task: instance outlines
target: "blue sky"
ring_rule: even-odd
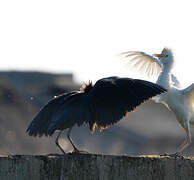
[[[171,47],[175,54],[176,64],[174,70],[175,74],[184,86],[188,85],[193,82],[194,73],[193,68],[194,57],[193,56],[194,48],[193,44],[194,40],[194,25],[193,21],[194,13],[192,0],[179,1],[171,0],[145,0],[147,1],[139,0],[118,0],[100,0],[96,1],[90,0],[84,0],[80,1],[76,0],[67,1],[61,0],[35,0],[31,1],[25,0],[8,0],[4,1],[0,1],[0,50],[1,70],[39,70],[63,73],[66,72],[74,72],[76,80],[81,81],[96,80],[103,77],[115,75],[142,78],[144,77],[134,73],[128,68],[124,62],[116,56],[121,52],[131,50],[135,50],[144,51],[151,54],[161,52],[164,46]]]

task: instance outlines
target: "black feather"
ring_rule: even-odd
[[[90,128],[93,132],[96,124],[101,130],[117,122],[129,112],[133,111],[136,107],[145,101],[154,96],[161,93],[165,92],[166,90],[156,84],[146,81],[127,78],[110,77],[106,78],[97,81],[93,88],[90,92],[92,108],[92,119],[90,123]]]
[[[49,126],[53,117],[58,113],[58,108],[62,106],[67,100],[75,94],[77,94],[77,92],[70,92],[58,96],[49,101],[40,111],[35,117],[33,120],[30,124],[26,131],[31,136],[38,136],[47,135],[47,133],[46,133]]]

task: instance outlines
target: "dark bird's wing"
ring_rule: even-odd
[[[147,81],[127,78],[110,77],[98,80],[89,94],[91,103],[92,114],[92,118],[90,122],[89,121],[90,126],[90,130],[93,132],[96,124],[100,130],[101,130],[117,122],[129,112],[133,111],[136,107],[145,101],[152,97],[162,93],[166,91],[165,89],[156,84]]]
[[[55,115],[52,119],[48,128],[47,133],[48,135],[52,135],[53,134],[55,130],[61,130],[65,129],[70,128],[77,124],[79,126],[80,126],[84,123],[88,123],[91,119],[91,115],[89,106],[89,102],[87,98],[87,93],[81,92],[78,93],[73,95],[71,99],[64,101],[64,103],[62,106],[58,107],[59,109]]]
[[[71,93],[66,93],[56,97],[57,98],[54,98],[45,105],[35,117],[27,129],[28,134],[31,136],[38,136],[47,135],[47,130],[54,118],[60,113],[61,113],[61,107],[62,107],[68,102],[77,94],[80,94],[77,92],[69,92]]]
[[[96,124],[100,129],[103,129],[119,120],[129,112],[146,100],[152,97],[165,91],[164,89],[157,85],[150,82],[139,80],[135,80],[127,78],[110,77],[99,80],[92,88],[91,84],[87,86],[83,92],[78,91],[65,94],[57,97],[52,100],[45,106],[41,110],[33,120],[29,126],[27,130],[28,134],[32,136],[52,135],[56,130],[61,130],[72,127],[76,124],[80,127],[84,122],[89,124],[91,131],[93,132]]]

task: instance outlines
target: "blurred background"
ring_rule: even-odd
[[[122,0],[118,1],[104,0],[92,1],[86,0],[80,1],[76,0],[68,1],[37,0],[31,1],[17,0],[19,1],[8,0],[0,2],[0,126],[0,154],[42,154],[59,152],[54,143],[55,137],[47,138],[36,138],[28,137],[25,131],[28,125],[39,110],[50,98],[61,93],[79,89],[82,83],[90,80],[94,82],[100,78],[115,75],[149,80],[144,76],[135,72],[127,66],[127,61],[121,60],[118,56],[120,52],[137,50],[146,52],[150,54],[160,53],[164,47],[170,47],[174,51],[176,64],[173,71],[182,84],[183,88],[193,83],[193,49],[194,34],[192,0],[186,0],[182,2],[162,0],[156,1],[152,0],[142,1]],[[95,135],[91,135],[87,126],[73,129],[72,137],[79,148],[93,153],[138,155],[143,154],[159,154],[167,152],[171,153],[175,152],[177,147],[182,143],[185,137],[184,131],[177,122],[174,115],[163,105],[148,101],[135,111],[115,125],[100,133],[96,130]],[[66,151],[71,151],[72,148],[66,139],[66,133],[60,141]],[[193,143],[184,151],[184,155],[194,155]],[[150,81],[155,82],[156,77],[151,77]],[[193,129],[190,130],[194,136]]]
[[[14,154],[35,154],[56,153],[61,153],[55,145],[56,134],[52,137],[45,137],[39,138],[29,137],[25,132],[28,125],[36,114],[45,103],[56,95],[73,90],[79,90],[81,84],[75,83],[73,74],[56,74],[36,72],[5,72],[0,72],[0,135],[1,139],[0,146],[0,153],[3,154],[9,153]],[[167,152],[171,153],[175,152],[178,145],[183,141],[185,136],[184,131],[177,122],[173,113],[168,110],[164,105],[154,103],[153,101],[148,101],[136,109],[136,110],[113,126],[105,130],[100,133],[97,129],[92,136],[87,125],[80,128],[74,127],[72,131],[72,138],[78,146],[80,148],[92,153],[113,154],[125,154],[129,155],[152,154],[157,154]],[[61,136],[60,143],[66,151],[71,151],[72,147],[67,140],[66,136],[66,132],[63,133],[65,134]],[[193,155],[193,142],[184,153],[189,155]]]

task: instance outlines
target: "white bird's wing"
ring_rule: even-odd
[[[154,76],[158,77],[162,70],[163,65],[159,59],[144,52],[138,51],[127,51],[129,52],[125,52],[121,53],[121,57],[129,59],[129,62],[128,62],[131,67],[136,69],[141,73],[145,74],[149,77]],[[176,87],[180,88],[181,87],[180,83],[176,77],[172,74],[171,75],[171,84]]]
[[[184,96],[187,101],[188,102],[192,105],[193,109],[194,112],[194,83],[192,84],[188,87],[183,90],[183,92]]]
[[[163,66],[161,62],[156,58],[150,55],[145,53],[146,52],[136,51],[130,51],[122,53],[121,52],[121,57],[129,59],[129,65],[134,68],[135,68],[141,73],[145,74],[149,77],[153,76],[154,75],[158,76],[162,70],[162,66]]]
[[[171,74],[172,85],[176,87],[181,88],[181,84],[180,83],[176,77],[176,76],[173,75],[175,74]]]

